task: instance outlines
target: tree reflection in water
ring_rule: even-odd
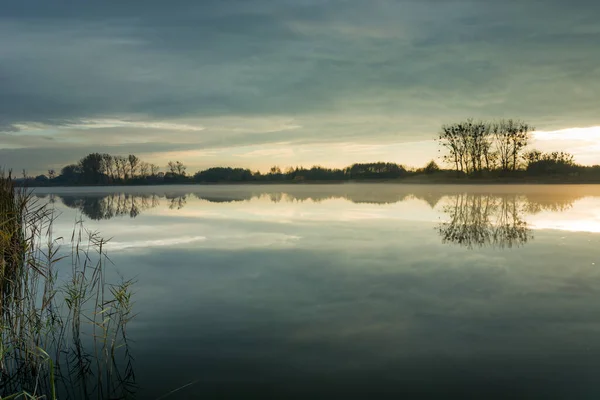
[[[166,198],[168,202],[168,205],[169,209],[173,210],[174,209],[179,210],[183,208],[187,203],[187,195],[166,195]]]
[[[93,220],[101,220],[110,219],[116,217],[128,216],[132,218],[136,217],[142,212],[160,205],[160,196],[153,194],[144,195],[117,193],[100,196],[83,196],[63,195],[59,196],[65,206],[80,210],[82,214]]]
[[[454,243],[472,249],[478,247],[509,248],[522,246],[534,237],[523,216],[527,202],[522,196],[512,195],[499,196],[468,194],[464,193],[453,197],[453,203],[444,207],[444,212],[450,217],[449,221],[439,225],[438,231],[442,238],[443,243]]]

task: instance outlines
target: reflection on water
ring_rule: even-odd
[[[444,243],[455,243],[470,248],[488,246],[502,248],[510,248],[523,245],[533,237],[527,223],[523,218],[524,210],[531,203],[517,196],[501,196],[462,194],[455,196],[450,200],[452,204],[445,206],[444,210],[450,218],[449,222],[442,223],[438,229]]]
[[[66,207],[77,209],[93,220],[108,219],[127,215],[134,218],[141,212],[160,205],[161,200],[166,200],[169,209],[181,209],[186,205],[188,197],[213,203],[247,202],[259,199],[268,199],[271,203],[291,202],[313,202],[317,203],[334,199],[343,199],[356,204],[377,204],[382,205],[399,203],[411,199],[422,200],[433,209],[445,198],[458,198],[468,193],[460,190],[444,190],[426,191],[414,186],[401,190],[379,192],[375,191],[332,190],[330,186],[321,191],[299,190],[292,187],[284,191],[256,190],[246,190],[238,192],[220,191],[210,191],[211,193],[195,192],[191,189],[181,188],[182,193],[166,191],[160,194],[131,192],[126,193],[117,191],[100,194],[90,193],[62,194],[58,193],[46,194],[37,193],[38,197],[47,198],[53,203],[58,197]],[[557,211],[565,211],[578,199],[584,196],[576,194],[549,198],[538,193],[515,196],[523,207],[523,211],[531,214],[546,210]],[[469,195],[474,197],[497,196],[485,192],[480,193],[468,191]]]
[[[50,200],[53,192],[59,217],[55,233],[67,236],[75,215],[86,214],[88,226],[113,239],[106,245],[113,263],[125,276],[136,277],[136,317],[128,328],[135,360],[138,398],[159,398],[181,387],[172,398],[382,398],[598,398],[597,371],[600,358],[600,268],[600,186],[424,186],[370,184],[366,185],[210,186],[45,189],[36,193]]]
[[[444,213],[437,229],[443,243],[454,244],[470,249],[478,247],[509,248],[522,246],[533,239],[532,229],[526,217],[544,212],[562,213],[568,210],[574,202],[586,196],[586,191],[576,190],[555,191],[551,188],[516,193],[499,190],[480,190],[458,186],[435,188],[419,186],[397,186],[390,190],[380,185],[372,185],[375,190],[364,190],[372,186],[341,185],[340,186],[286,187],[282,190],[277,187],[246,187],[235,191],[228,188],[206,188],[182,187],[175,190],[170,189],[160,194],[154,193],[124,192],[50,194],[49,201],[54,202],[58,197],[65,206],[79,211],[92,220],[103,220],[126,216],[133,218],[146,211],[163,206],[171,210],[181,210],[186,207],[188,200],[212,203],[236,203],[257,201],[276,204],[285,203],[319,203],[339,199],[355,204],[380,205],[390,205],[418,199],[434,210]],[[48,197],[43,194],[37,194],[41,197]]]
[[[171,196],[167,195],[165,196],[169,204],[169,209],[175,209],[179,210],[183,208],[187,203],[187,195],[175,196]]]
[[[154,194],[145,195],[118,193],[113,193],[101,196],[87,196],[65,195],[53,195],[59,197],[63,204],[68,207],[80,210],[82,214],[93,220],[97,220],[110,219],[116,217],[128,216],[132,218],[136,217],[145,210],[156,207],[160,204],[160,200],[158,196]]]

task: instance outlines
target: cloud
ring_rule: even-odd
[[[585,128],[573,128],[554,131],[540,131],[533,134],[532,146],[542,151],[548,152],[557,151],[564,151],[574,155],[577,162],[585,164],[599,164],[600,160],[598,156],[600,153],[600,126]]]
[[[115,128],[131,128],[154,129],[177,131],[201,131],[205,129],[204,127],[183,124],[156,122],[132,121],[115,120],[107,119],[102,119],[98,120],[82,120],[81,123],[68,125],[69,128],[90,129]]]
[[[126,242],[115,242],[111,241],[107,243],[105,247],[110,251],[116,251],[132,249],[141,249],[161,247],[163,246],[168,247],[190,244],[206,240],[206,238],[202,236],[184,236],[186,237],[170,238],[155,240],[142,240]]]
[[[388,143],[430,139],[442,123],[466,117],[522,117],[545,131],[599,124],[600,54],[595,50],[600,38],[600,6],[591,0],[530,2],[380,0],[366,3],[358,0],[317,2],[297,0],[271,1],[178,0],[170,4],[155,0],[140,3],[53,4],[40,0],[7,1],[0,22],[0,35],[9,39],[0,44],[0,78],[4,89],[0,93],[0,130],[15,136],[0,138],[2,147],[50,148],[40,137],[24,140],[13,137],[42,127],[57,143],[137,147],[154,146],[157,152],[169,147],[166,142],[213,148],[278,143]]]
[[[595,141],[600,140],[600,126],[595,127],[585,128],[573,128],[554,131],[544,131],[534,132],[533,136],[536,141],[559,141],[564,143],[564,141]]]

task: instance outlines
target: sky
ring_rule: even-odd
[[[532,148],[571,151],[579,163],[600,164],[600,4],[595,0],[194,0],[96,1],[0,0],[0,165],[37,174],[75,161],[91,152],[131,154],[163,166],[170,160],[182,160],[192,172],[206,167],[230,165],[265,170],[274,165],[320,165],[340,168],[353,162],[390,161],[417,167],[440,156],[434,139],[442,125],[471,117],[476,119],[517,118],[536,126]]]

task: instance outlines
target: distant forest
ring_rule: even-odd
[[[517,181],[600,182],[600,166],[586,166],[578,165],[571,154],[564,152],[545,153],[528,147],[534,127],[524,122],[510,119],[491,122],[468,120],[443,126],[436,140],[440,147],[440,160],[447,168],[441,167],[433,160],[421,168],[408,168],[400,164],[387,162],[357,163],[342,169],[317,166],[309,167],[289,167],[283,171],[279,166],[274,166],[266,173],[243,168],[215,167],[189,174],[186,165],[180,161],[169,161],[164,171],[157,165],[145,162],[135,155],[126,156],[95,153],[88,154],[77,163],[64,166],[59,172],[51,169],[46,174],[30,177],[24,173],[19,182],[31,186],[118,185],[139,185],[201,183],[254,183],[285,182],[294,183],[311,182],[374,181],[405,180],[411,182],[463,182],[467,180],[483,182],[496,181],[512,182]]]

